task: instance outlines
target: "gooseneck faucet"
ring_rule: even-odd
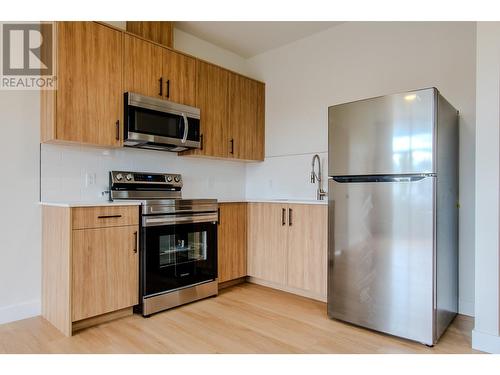
[[[317,193],[317,200],[323,200],[325,196],[326,198],[327,193],[323,190],[322,185],[322,176],[321,163],[320,158],[318,154],[313,155],[312,164],[311,177],[310,182],[313,184],[317,182],[318,182]],[[315,168],[315,163],[317,159],[318,165],[318,172],[316,175]]]

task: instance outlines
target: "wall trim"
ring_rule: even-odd
[[[496,354],[500,354],[500,336],[497,336],[478,331],[474,329],[472,331],[472,348],[478,350],[490,353]]]
[[[2,324],[15,321],[33,317],[41,314],[41,300],[32,300],[9,306],[0,307],[0,324]]]

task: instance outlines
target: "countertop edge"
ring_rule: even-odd
[[[108,201],[98,202],[49,202],[43,201],[38,204],[43,206],[62,207],[66,207],[70,208],[79,207],[96,207],[117,206],[137,206],[141,205],[141,201],[126,201],[112,202]]]
[[[218,203],[266,203],[289,204],[300,204],[323,205],[328,205],[328,200],[321,201],[309,200],[297,200],[289,199],[291,200],[281,199],[241,199],[239,200],[236,199],[232,200],[219,200]]]

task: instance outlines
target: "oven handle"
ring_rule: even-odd
[[[205,223],[203,222],[212,223],[217,223],[217,213],[211,213],[209,214],[204,214],[184,216],[177,216],[173,215],[169,216],[153,217],[143,217],[142,222],[144,227],[154,226],[169,225],[189,223]]]
[[[187,212],[191,213],[196,210],[197,211],[211,211],[215,210],[217,206],[213,204],[205,204],[207,205],[203,205],[189,206],[184,208],[174,207],[168,207],[165,209],[159,209],[157,210],[152,207],[150,207],[147,211],[145,208],[144,213],[149,214],[174,214],[174,212],[182,213],[186,213]]]

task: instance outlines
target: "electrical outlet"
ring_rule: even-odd
[[[86,173],[85,178],[85,187],[89,187],[89,186],[97,184],[96,183],[96,173]]]

